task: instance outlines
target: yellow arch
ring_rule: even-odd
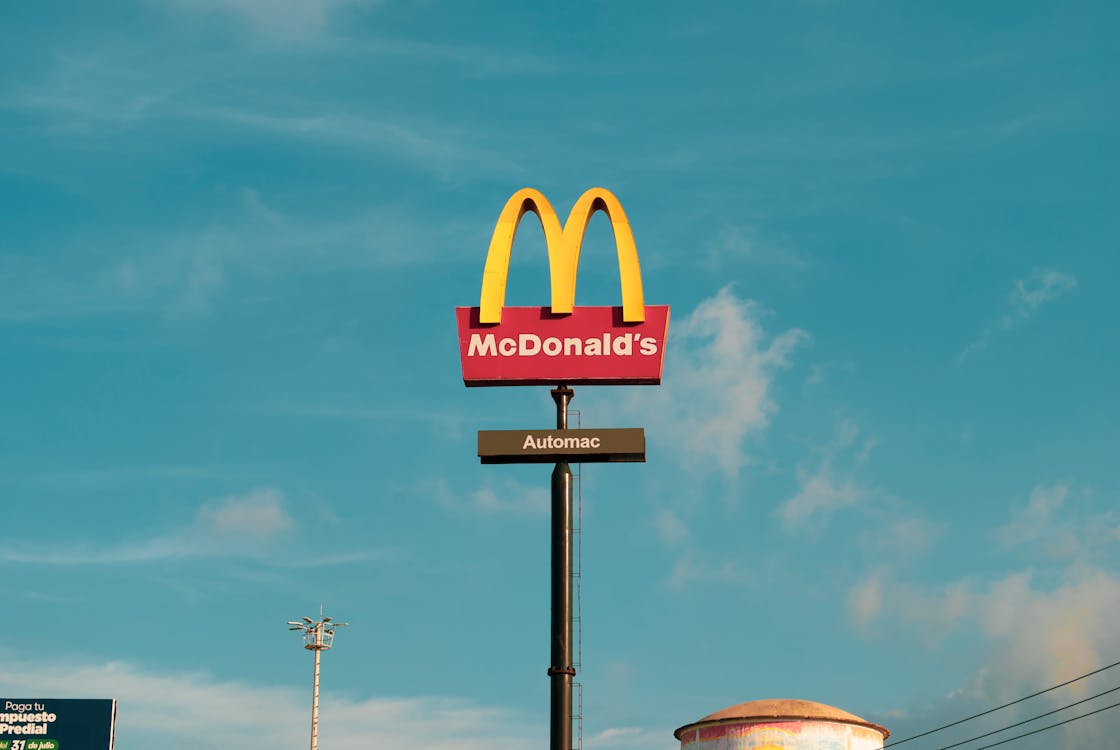
[[[611,223],[615,238],[619,265],[624,322],[644,322],[644,299],[639,262],[632,231],[621,204],[611,192],[603,188],[591,188],[578,198],[562,230],[555,211],[544,195],[535,189],[525,188],[518,191],[508,200],[499,217],[491,241],[484,270],[480,304],[480,323],[498,323],[501,319],[513,242],[521,219],[529,210],[538,216],[545,234],[551,282],[551,310],[558,314],[570,314],[573,310],[580,252],[584,235],[591,218],[597,210],[606,213]]]

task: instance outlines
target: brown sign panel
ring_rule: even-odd
[[[567,460],[579,463],[602,462],[645,462],[645,437],[643,428],[612,428],[608,429],[529,430],[478,430],[478,454],[482,464],[513,463],[554,463]]]

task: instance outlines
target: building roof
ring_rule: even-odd
[[[677,729],[673,734],[679,739],[684,730],[704,725],[771,720],[812,720],[845,723],[867,727],[882,733],[885,740],[890,734],[886,728],[868,721],[848,712],[826,704],[796,699],[767,699],[746,702],[725,708]]]

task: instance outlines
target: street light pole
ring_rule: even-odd
[[[312,714],[310,750],[317,750],[320,672],[321,652],[330,649],[333,644],[335,628],[345,626],[350,623],[334,623],[332,617],[323,617],[321,609],[319,620],[315,620],[303,615],[302,621],[288,621],[289,630],[296,631],[301,631],[304,642],[304,648],[314,652],[314,668]]]

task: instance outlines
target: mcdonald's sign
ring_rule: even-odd
[[[660,384],[669,318],[668,305],[645,305],[636,246],[628,220],[616,196],[601,187],[587,190],[577,201],[563,227],[548,200],[537,190],[526,188],[515,193],[507,202],[495,226],[485,265],[479,307],[456,307],[463,380],[467,386],[541,385],[554,384]],[[512,246],[522,217],[530,211],[538,216],[545,234],[551,282],[551,307],[505,307],[504,299]],[[597,210],[606,214],[612,225],[618,257],[622,306],[575,306],[575,290],[581,246],[590,219]]]

